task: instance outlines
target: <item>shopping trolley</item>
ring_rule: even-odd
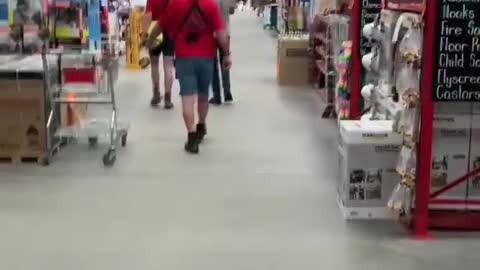
[[[118,77],[119,63],[118,57],[96,53],[82,52],[65,52],[61,50],[50,50],[42,54],[44,66],[46,87],[49,91],[52,109],[48,112],[47,129],[52,132],[51,136],[59,139],[65,143],[78,138],[88,138],[89,145],[93,147],[97,145],[100,137],[107,137],[109,146],[102,158],[104,166],[113,166],[116,160],[116,151],[119,141],[122,146],[126,146],[129,127],[128,123],[118,121],[117,107],[115,96],[115,83]],[[108,117],[100,118],[85,114],[89,104],[110,106],[111,112]],[[84,113],[85,115],[75,115]],[[69,117],[73,119],[64,119]]]

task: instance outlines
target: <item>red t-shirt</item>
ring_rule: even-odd
[[[145,10],[147,12],[151,12],[152,14],[152,20],[156,21],[157,20],[159,19],[162,13],[165,9],[168,4],[168,1],[170,0],[147,0]]]
[[[224,28],[219,7],[215,0],[170,0],[168,5],[159,21],[160,27],[166,31],[169,37],[173,38],[177,35],[174,41],[175,49],[176,56],[203,56],[210,57],[214,56],[216,48],[216,44],[213,33]],[[185,24],[181,27],[182,22],[192,6],[193,1],[198,1],[198,4],[203,14],[203,18],[196,10],[191,13]],[[192,43],[187,43],[186,38],[188,32],[194,32],[198,34],[198,39]]]

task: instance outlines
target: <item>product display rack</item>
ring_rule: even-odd
[[[314,83],[317,88],[319,88],[319,94],[326,106],[322,115],[322,118],[336,117],[335,106],[335,93],[336,71],[334,65],[334,60],[335,54],[332,47],[331,32],[331,28],[328,15],[317,15],[314,20],[310,35],[312,51],[313,51],[314,71]]]
[[[423,64],[421,86],[422,91],[421,96],[420,140],[418,146],[418,171],[416,189],[415,207],[413,219],[413,229],[416,237],[421,239],[429,237],[429,228],[470,229],[480,230],[480,211],[469,210],[468,208],[461,210],[431,210],[430,206],[435,204],[458,205],[480,205],[480,200],[476,199],[437,199],[439,195],[469,180],[471,176],[480,174],[480,169],[473,169],[462,176],[434,192],[430,191],[431,170],[434,112],[435,102],[433,98],[435,76],[437,76],[435,68],[438,61],[435,54],[438,45],[437,41],[438,29],[438,21],[443,15],[439,13],[442,4],[440,0],[425,1],[425,15],[424,55]],[[468,2],[469,5],[475,5],[475,3]],[[462,72],[466,73],[467,69]]]
[[[389,202],[389,207],[399,212],[400,221],[414,232],[416,238],[424,239],[429,237],[429,228],[480,230],[480,200],[478,196],[477,176],[480,172],[474,148],[478,143],[474,134],[478,134],[478,115],[479,89],[475,84],[455,83],[445,88],[445,82],[457,76],[478,76],[480,69],[471,59],[476,57],[478,38],[467,31],[445,32],[445,25],[463,29],[467,28],[465,20],[452,18],[448,10],[467,10],[474,19],[469,22],[478,28],[480,22],[477,18],[475,1],[465,1],[461,4],[436,0],[423,2],[413,0],[403,2],[399,5],[391,5],[385,2],[377,28],[383,31],[377,36],[381,41],[379,62],[362,60],[362,64],[374,62],[384,71],[376,85],[362,92],[371,92],[372,112],[368,120],[393,119],[395,130],[404,136],[396,171],[401,175],[401,182],[394,191]],[[452,60],[460,53],[454,50],[456,44],[467,44],[456,61]],[[393,48],[384,45],[393,41]],[[395,22],[394,31],[390,22]],[[384,66],[390,61],[394,64]]]
[[[280,33],[291,32],[304,32],[308,30],[308,25],[310,22],[309,16],[310,12],[310,0],[279,0],[278,5],[278,29]]]
[[[264,22],[263,29],[266,30],[273,30],[277,32],[279,32],[278,27],[278,16],[279,5],[276,0],[275,0],[265,6],[264,13]]]
[[[336,84],[338,77],[336,66],[336,60],[341,49],[342,42],[348,39],[348,17],[336,14],[331,14],[327,15],[318,15],[315,17],[311,31],[311,43],[314,59],[314,80],[315,86],[319,88],[320,95],[326,107],[322,115],[323,118],[337,117],[335,106]]]
[[[402,224],[413,230],[416,238],[421,239],[429,238],[429,228],[480,230],[480,151],[478,146],[480,137],[480,90],[475,82],[480,77],[480,61],[477,56],[480,51],[480,39],[476,33],[480,32],[480,16],[477,1],[443,1],[439,0],[425,1],[416,0],[384,2],[378,18],[372,23],[361,26],[363,38],[375,40],[370,50],[362,53],[361,65],[373,76],[360,92],[371,107],[369,112],[364,114],[360,122],[367,126],[379,120],[388,120],[392,122],[392,130],[403,137],[395,170],[400,179],[387,204],[398,216]],[[469,17],[461,17],[459,11],[465,11]],[[351,12],[356,13],[354,1]],[[357,91],[352,87],[352,97]],[[351,67],[352,77],[356,71]],[[472,78],[462,81],[458,78]]]

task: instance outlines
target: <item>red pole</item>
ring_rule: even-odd
[[[350,25],[350,38],[352,41],[351,69],[350,86],[350,119],[356,119],[360,118],[358,105],[359,101],[361,73],[361,66],[360,43],[360,17],[361,9],[360,0],[354,0],[352,9]]]
[[[432,87],[433,75],[435,26],[436,20],[437,0],[429,0],[426,5],[425,16],[426,14],[424,33],[423,62],[421,84],[421,108],[420,139],[418,147],[418,157],[416,195],[414,225],[414,231],[416,239],[426,239],[429,235],[429,210],[431,170],[432,148],[433,122],[433,110],[432,95],[433,91]]]

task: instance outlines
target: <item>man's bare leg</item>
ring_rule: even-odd
[[[208,113],[209,107],[208,94],[199,94],[198,97],[197,110],[199,118],[198,124],[196,130],[199,143],[201,143],[207,133],[206,124],[206,120]]]
[[[153,106],[157,106],[161,101],[161,95],[159,87],[159,82],[160,78],[159,73],[159,56],[150,55],[151,65],[151,75],[153,91],[153,96],[151,100],[151,105]]]
[[[197,109],[199,117],[199,123],[201,124],[205,124],[208,113],[209,107],[208,99],[208,95],[204,94],[199,94],[198,97],[198,102]]]
[[[173,74],[174,70],[173,57],[169,56],[163,56],[164,77],[165,95],[165,101],[164,108],[169,109],[173,108],[172,97],[172,88],[174,79],[174,75]]]

